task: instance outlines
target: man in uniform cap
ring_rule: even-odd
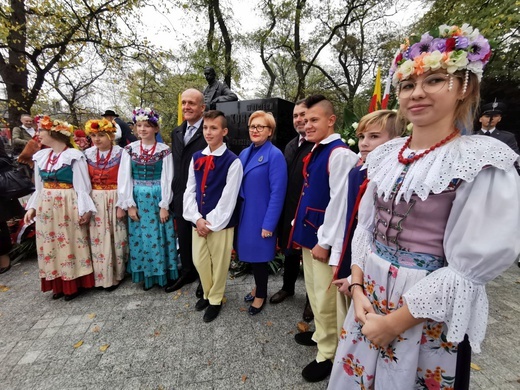
[[[482,106],[482,113],[479,120],[481,124],[481,130],[476,134],[491,136],[505,143],[510,147],[519,155],[520,151],[514,134],[506,131],[498,130],[496,127],[502,118],[502,114],[506,107],[505,103],[498,102],[496,100],[492,103],[488,103]]]
[[[115,122],[116,128],[116,134],[115,138],[116,142],[120,147],[124,147],[128,144],[137,140],[137,137],[133,133],[127,123],[120,119],[118,114],[117,114],[112,110],[106,110],[101,116],[110,121]]]

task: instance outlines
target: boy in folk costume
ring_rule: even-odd
[[[348,176],[345,235],[333,247],[331,257],[339,256],[340,260],[334,276],[333,284],[338,287],[337,304],[337,321],[340,332],[350,303],[350,294],[349,290],[350,282],[351,250],[353,233],[357,224],[357,216],[360,200],[364,193],[368,182],[366,168],[362,165],[358,165],[349,172]],[[362,117],[356,130],[356,134],[362,162],[364,163],[368,154],[379,146],[392,139],[399,137],[402,131],[396,127],[397,112],[390,110],[377,110]]]
[[[345,226],[346,186],[348,172],[355,166],[359,159],[341,140],[339,134],[335,134],[334,129],[336,118],[331,102],[321,95],[315,95],[307,98],[305,102],[307,109],[305,120],[306,139],[316,144],[309,155],[304,160],[304,182],[290,238],[289,245],[302,248],[305,282],[306,288],[314,315],[316,331],[299,333],[295,337],[296,342],[303,345],[318,345],[318,356],[303,369],[302,375],[307,381],[314,382],[324,380],[331,372],[338,337],[336,315],[336,291],[331,286],[335,267],[340,259],[330,258],[330,249],[339,237],[343,235]]]
[[[193,254],[194,264],[199,274],[204,293],[195,306],[197,312],[206,309],[203,319],[204,322],[211,322],[217,317],[220,311],[230,262],[234,231],[233,227],[237,224],[237,217],[234,212],[243,174],[242,166],[238,157],[227,148],[223,140],[228,131],[226,118],[221,111],[211,110],[204,114],[203,134],[208,145],[204,150],[194,153],[189,170],[189,176],[183,202],[183,218],[193,223]]]

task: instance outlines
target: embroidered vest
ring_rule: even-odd
[[[195,177],[196,181],[196,201],[203,218],[205,219],[208,213],[215,209],[222,195],[226,182],[228,172],[231,165],[238,157],[227,148],[221,156],[202,155],[202,151],[195,152],[193,156]],[[237,226],[238,220],[238,214],[235,209],[232,217],[226,228]]]
[[[347,148],[345,144],[339,139],[326,144],[319,144],[305,159],[303,171],[304,178],[304,182],[290,240],[289,241],[289,246],[299,246],[311,249],[318,243],[317,231],[319,227],[323,224],[324,220],[325,210],[330,200],[329,173],[329,161],[332,151],[337,148]]]

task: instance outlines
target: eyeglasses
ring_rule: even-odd
[[[266,130],[266,129],[270,129],[270,126],[262,125],[250,125],[249,128],[249,132],[256,132],[260,133]]]
[[[449,86],[451,91],[452,83],[452,77],[454,76],[447,74],[439,73],[437,74],[433,74],[426,77],[421,81],[421,87],[424,92],[428,94],[433,94],[439,92],[446,84],[449,80]],[[417,81],[409,80],[404,80],[398,84],[398,94],[399,98],[407,98],[411,96],[415,89],[418,83]]]

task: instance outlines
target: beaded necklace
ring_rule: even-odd
[[[432,151],[445,144],[459,134],[459,130],[455,129],[451,134],[442,140],[423,152],[415,155],[411,158],[407,158],[403,157],[403,152],[407,149],[411,142],[413,136],[410,136],[398,153],[398,158],[399,162],[405,165],[408,165],[418,160],[426,155]]]
[[[102,181],[101,180],[103,176],[105,168],[110,160],[111,154],[113,149],[112,145],[106,157],[103,160],[100,156],[100,152],[98,148],[97,150],[96,157],[96,167],[101,169],[98,175],[98,180]],[[102,161],[104,161],[104,165],[102,167],[100,166]]]
[[[45,167],[45,171],[49,171],[49,163],[50,165],[50,171],[58,161],[61,155],[68,147],[65,147],[59,154],[54,157],[52,157],[52,156],[54,152],[51,150],[48,157]]]
[[[157,143],[157,141],[156,140],[153,146],[153,147],[148,150],[144,149],[143,147],[142,140],[140,143],[140,151],[142,158],[146,161],[144,162],[148,163],[150,159],[154,154],[156,149]]]

